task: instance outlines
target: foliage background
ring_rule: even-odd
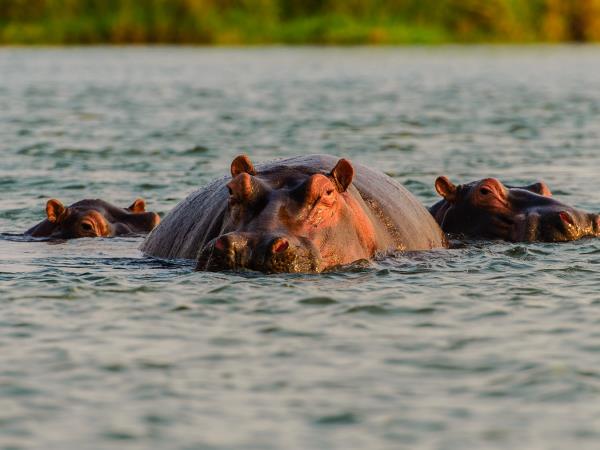
[[[0,0],[0,43],[29,44],[155,43],[226,44],[261,44],[276,43],[299,44],[378,44],[468,42],[533,42],[600,41],[600,0]]]

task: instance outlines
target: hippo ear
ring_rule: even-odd
[[[335,181],[339,192],[345,192],[352,181],[354,173],[354,169],[349,161],[345,159],[340,159],[336,165],[333,169],[330,174]]]
[[[543,196],[547,197],[551,197],[552,193],[548,186],[543,182],[538,182],[531,185],[525,187],[525,189]]]
[[[241,173],[247,173],[250,175],[256,175],[256,172],[252,163],[247,155],[239,155],[232,161],[231,166],[231,174],[233,178],[234,178]]]
[[[435,188],[438,194],[444,198],[447,201],[453,203],[456,199],[457,188],[446,176],[441,176],[436,179],[435,184]]]
[[[55,199],[49,199],[46,205],[46,212],[48,221],[53,223],[57,223],[67,211],[67,209],[59,200]]]
[[[126,207],[127,210],[133,213],[143,213],[147,210],[145,208],[146,206],[145,201],[141,198],[137,198],[127,209]]]

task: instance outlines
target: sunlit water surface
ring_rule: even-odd
[[[0,448],[7,449],[459,449],[472,448],[538,449],[597,448],[600,442],[600,239],[561,244],[472,243],[456,249],[409,254],[324,275],[274,275],[194,272],[192,263],[154,260],[139,253],[140,237],[72,241],[63,243],[25,242],[16,235],[43,218],[45,201],[54,196],[66,203],[99,197],[124,206],[143,195],[150,209],[165,214],[191,191],[226,172],[233,156],[245,152],[256,161],[305,153],[331,153],[378,168],[404,184],[427,205],[437,200],[432,183],[439,173],[461,182],[494,175],[511,184],[545,179],[559,199],[591,211],[600,211],[600,47],[456,48],[419,49],[6,49],[0,50],[0,233],[0,409]]]

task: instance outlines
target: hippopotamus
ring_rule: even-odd
[[[385,174],[346,160],[324,155],[308,155],[272,161],[255,167],[246,155],[240,155],[231,162],[230,176],[223,177],[192,193],[172,210],[142,244],[141,250],[148,255],[163,258],[197,259],[196,270],[253,270],[267,273],[288,272],[319,272],[360,260],[367,260],[388,252],[442,248],[448,246],[444,234],[427,210],[403,187]]]
[[[135,233],[148,233],[159,224],[160,218],[156,212],[145,212],[145,201],[139,197],[128,208],[120,208],[100,199],[84,199],[66,207],[58,200],[54,199],[48,200],[46,206],[46,219],[24,233],[33,237],[43,237],[59,239],[69,239],[87,237],[107,237]]]
[[[462,235],[471,238],[499,239],[516,242],[531,242],[535,241],[552,242],[570,241],[589,236],[600,237],[600,215],[585,212],[565,204],[555,199],[547,185],[542,182],[520,187],[505,185],[496,178],[488,178],[456,186],[445,175],[436,178],[435,189],[443,199],[430,208],[430,212],[446,233]]]

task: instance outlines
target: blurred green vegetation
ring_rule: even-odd
[[[600,0],[0,0],[0,44],[180,43],[205,44],[256,44],[279,43],[304,44],[381,44],[471,42],[533,42],[600,41]]]

